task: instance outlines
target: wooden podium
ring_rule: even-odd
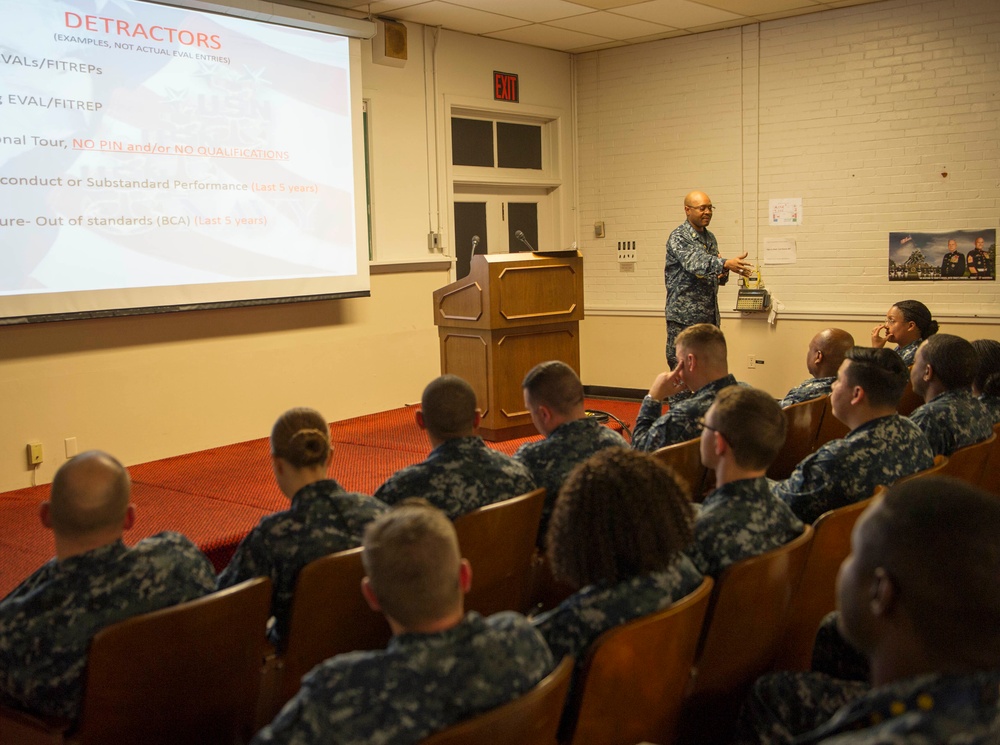
[[[584,318],[582,256],[576,251],[560,252],[475,255],[467,276],[435,291],[433,295],[435,322],[439,329],[442,374],[455,374],[468,381],[475,390],[482,416],[479,432],[484,439],[494,441],[534,435],[536,430],[524,405],[521,383],[526,373],[539,362],[554,359],[563,361],[579,373],[579,321]]]

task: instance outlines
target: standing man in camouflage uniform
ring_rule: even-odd
[[[527,493],[535,489],[535,483],[527,467],[508,456],[488,447],[475,432],[481,419],[474,390],[466,381],[456,375],[444,375],[434,379],[424,390],[420,408],[415,415],[418,426],[426,431],[433,449],[423,462],[402,469],[389,478],[375,493],[375,497],[391,505],[410,497],[422,497],[446,512],[452,519],[483,506]]]
[[[131,528],[136,515],[130,500],[130,479],[124,467],[110,455],[96,450],[79,454],[61,466],[52,481],[50,501],[41,503],[41,522],[54,533],[56,555],[0,601],[0,702],[46,716],[74,719],[79,715],[83,692],[83,677],[89,643],[98,631],[119,621],[200,597],[214,590],[214,568],[200,550],[185,537],[176,533],[159,533],[127,549],[122,540],[123,532]]]
[[[321,413],[312,408],[296,407],[283,413],[274,424],[270,436],[271,464],[277,485],[290,502],[289,509],[265,516],[241,542],[228,565],[218,577],[217,587],[223,589],[259,575],[272,579],[271,611],[274,621],[268,630],[268,638],[281,649],[287,643],[295,587],[299,572],[309,563],[326,555],[360,546],[365,525],[388,508],[384,503],[367,495],[347,491],[329,475],[333,457],[329,426]]]
[[[644,399],[637,417],[632,444],[635,449],[649,451],[697,437],[700,431],[699,421],[711,405],[719,391],[738,382],[728,371],[726,339],[716,325],[702,323],[686,328],[677,338],[676,355],[679,363],[672,369],[658,375]],[[675,403],[661,416],[664,399],[684,389],[694,392],[694,395]]]
[[[782,409],[793,404],[829,395],[834,380],[848,350],[855,345],[851,334],[841,329],[829,328],[818,332],[810,342],[807,354],[807,369],[812,377],[790,390],[779,404]]]
[[[522,383],[524,402],[538,431],[545,436],[544,440],[522,444],[513,457],[529,468],[537,485],[547,489],[539,533],[540,539],[544,537],[553,507],[563,482],[572,468],[600,450],[611,447],[628,448],[628,443],[619,434],[585,414],[583,386],[575,371],[568,365],[560,361],[547,361],[537,365],[528,372]]]
[[[933,453],[926,437],[914,423],[896,412],[908,375],[907,367],[895,351],[854,346],[841,366],[830,393],[833,415],[851,429],[845,437],[832,440],[801,461],[790,476],[783,481],[771,482],[774,493],[788,504],[801,520],[812,523],[824,512],[866,499],[872,495],[877,486],[891,484],[900,478],[933,466]]]
[[[701,459],[704,466],[714,471],[717,487],[700,505],[694,529],[694,543],[687,553],[701,573],[716,577],[729,565],[774,549],[801,535],[804,526],[787,505],[771,493],[765,473],[785,442],[786,418],[770,394],[750,387],[732,386],[721,391],[704,417],[700,446]]]
[[[868,745],[887,742],[989,744],[1000,742],[1000,606],[995,580],[1000,573],[1000,553],[995,548],[1000,529],[1000,502],[987,493],[951,478],[929,477],[894,486],[865,511],[853,530],[851,555],[843,562],[838,579],[839,629],[870,660],[872,689],[850,683],[838,694],[838,680],[814,673],[778,673],[761,678],[755,685],[743,718],[756,730],[757,742],[811,744]],[[847,702],[833,709],[839,697]]]
[[[552,656],[543,639],[521,614],[507,611],[485,619],[474,612],[463,613],[463,595],[470,588],[471,568],[461,557],[454,528],[444,513],[421,500],[410,500],[376,519],[365,531],[363,558],[366,572],[362,590],[371,607],[384,613],[394,635],[386,649],[342,654],[320,664],[303,678],[301,689],[270,724],[258,733],[252,743],[390,743],[402,745],[419,742],[432,733],[518,697],[539,682],[553,667]]]
[[[716,237],[707,229],[715,211],[708,194],[694,190],[684,198],[685,222],[672,231],[667,241],[664,274],[666,290],[666,306],[665,311],[667,327],[666,355],[669,369],[676,367],[675,349],[677,336],[684,329],[694,324],[707,323],[719,326],[721,318],[718,303],[718,287],[727,283],[730,270],[748,277],[753,266],[743,261],[749,255],[746,251],[736,259],[721,259]]]
[[[973,396],[971,387],[978,365],[978,357],[971,343],[957,336],[949,334],[936,334],[923,342],[917,352],[910,376],[913,391],[924,399],[925,403],[912,411],[909,418],[919,426],[927,437],[934,453],[949,456],[956,450],[985,440],[992,435],[993,419],[983,403]]]

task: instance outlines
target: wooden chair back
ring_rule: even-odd
[[[266,578],[255,578],[196,600],[134,617],[108,627],[95,634],[89,649],[81,717],[70,741],[81,745],[119,743],[150,745],[185,742],[245,742],[253,735],[253,716],[258,690],[260,665],[267,647],[262,631],[270,614],[271,582]]]
[[[787,424],[787,430],[785,443],[767,472],[769,478],[780,480],[788,478],[799,462],[814,450],[827,402],[828,395],[818,398],[794,404],[783,410]]]
[[[983,480],[982,487],[995,495],[1000,496],[1000,465],[1000,422],[994,426],[994,439],[987,458],[986,465],[983,471]]]
[[[830,396],[824,397],[824,409],[818,432],[813,445],[813,450],[817,450],[823,445],[831,440],[841,438],[847,435],[850,431],[848,426],[844,424],[834,416]]]
[[[998,439],[998,435],[995,431],[990,437],[983,441],[958,449],[948,456],[947,461],[943,468],[939,471],[938,475],[955,477],[980,488],[989,488],[996,480],[995,472],[987,473],[987,463]]]
[[[713,592],[694,667],[692,682],[682,710],[681,741],[703,743],[728,742],[742,701],[754,680],[769,669],[778,651],[793,595],[801,577],[813,538],[813,528],[807,525],[801,535],[784,546],[730,565],[718,578]]]
[[[423,740],[421,745],[481,745],[486,742],[498,745],[557,745],[557,730],[571,680],[574,660],[567,655],[553,671],[528,692],[516,699],[499,707],[452,726]]]
[[[700,437],[686,441],[666,446],[653,452],[654,456],[671,468],[681,481],[681,485],[685,492],[693,502],[700,502],[705,491],[709,484],[708,471],[701,463],[700,452]]]
[[[273,714],[298,691],[302,677],[317,664],[335,655],[352,651],[384,648],[392,634],[382,614],[370,608],[361,593],[361,581],[365,575],[361,559],[362,548],[358,547],[323,557],[307,564],[298,574],[291,611],[287,646],[280,663],[281,671],[277,697],[271,706]]]
[[[813,525],[813,538],[800,579],[796,587],[783,631],[781,644],[772,666],[777,670],[809,670],[815,636],[824,616],[835,609],[835,584],[840,565],[850,552],[851,532],[859,516],[871,503],[872,497],[859,502],[829,511],[820,516]],[[885,487],[877,487],[876,494]]]
[[[912,383],[908,381],[907,382],[897,407],[897,412],[901,415],[908,416],[917,408],[925,403],[924,399],[913,391]]]
[[[697,590],[662,610],[605,632],[591,646],[582,665],[568,709],[570,719],[576,721],[567,745],[630,745],[645,741],[669,745],[674,741],[683,694],[690,681],[690,673],[713,585],[712,578],[706,578]]]
[[[930,467],[921,471],[897,479],[893,484],[900,484],[911,480],[933,475],[940,475],[945,468],[949,459],[947,456],[937,454],[934,459],[934,464]],[[877,487],[873,495],[876,495],[886,487]]]
[[[462,555],[469,560],[473,570],[471,591],[465,595],[465,610],[474,610],[486,616],[502,610],[524,611],[528,607],[532,578],[532,563],[545,495],[544,487],[526,494],[482,507],[457,518],[454,523]]]

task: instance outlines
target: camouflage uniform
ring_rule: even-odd
[[[389,478],[375,493],[376,497],[391,505],[410,497],[422,497],[441,509],[452,519],[483,506],[527,493],[535,489],[535,483],[527,467],[508,456],[486,446],[479,436],[470,436],[447,440],[432,450],[427,459],[422,462],[402,469]]]
[[[721,321],[718,303],[718,287],[728,282],[729,272],[724,269],[724,260],[720,257],[716,238],[707,228],[700,234],[687,220],[671,232],[667,242],[664,275],[666,294],[667,347],[666,354],[671,369],[676,365],[675,341],[678,334],[686,327],[699,323],[709,323],[719,326]]]
[[[978,399],[973,396],[969,389],[947,391],[915,409],[910,415],[910,419],[919,426],[927,437],[934,453],[949,456],[957,449],[980,442],[990,437],[993,423],[989,412]]]
[[[755,682],[745,702],[740,717],[740,743],[759,743],[763,745],[790,745],[797,736],[807,733],[826,723],[843,706],[868,693],[870,686],[865,682],[836,679],[818,672],[790,672],[784,671],[764,675]]]
[[[731,482],[716,489],[703,501],[695,525],[695,542],[687,551],[695,566],[704,574],[716,577],[730,564],[761,554],[785,544],[801,535],[804,526],[787,505],[772,495],[766,477]]]
[[[272,579],[272,612],[276,620],[268,633],[273,643],[282,645],[287,638],[293,594],[298,573],[308,563],[329,554],[359,546],[365,525],[387,509],[385,503],[362,494],[346,492],[335,480],[326,479],[305,486],[292,497],[290,509],[264,517],[239,545],[229,564],[219,575],[217,585],[221,590],[253,577],[266,576]]]
[[[978,397],[980,402],[985,407],[988,413],[990,422],[994,425],[1000,422],[1000,396],[991,396],[983,394]]]
[[[667,570],[637,576],[613,586],[590,585],[576,592],[555,608],[535,617],[532,621],[545,638],[556,660],[568,655],[581,659],[592,642],[605,631],[661,609],[694,591],[702,582],[702,576],[687,556],[681,553]]]
[[[460,721],[503,704],[530,689],[553,668],[552,656],[538,632],[518,613],[502,612],[485,619],[471,611],[457,626],[432,634],[405,633],[392,638],[386,649],[342,654],[323,662],[304,677],[300,691],[267,727],[261,730],[252,741],[254,745],[269,743],[301,743],[407,745]]]
[[[543,440],[526,443],[519,447],[513,457],[528,467],[532,474],[536,485],[546,489],[546,495],[539,532],[539,544],[544,538],[557,496],[565,478],[574,467],[596,453],[610,447],[629,447],[623,437],[613,430],[588,417],[559,425]]]
[[[772,492],[788,504],[801,520],[811,523],[827,511],[863,500],[871,496],[878,485],[890,485],[900,478],[933,466],[933,452],[925,436],[913,422],[898,415],[890,415],[872,420],[861,425],[842,438],[832,440],[801,461],[790,476],[783,481],[771,481]]]
[[[826,615],[822,620],[816,634],[811,661],[811,671],[823,673],[837,679],[865,682],[870,681],[870,665],[865,655],[844,638],[838,627],[839,611],[834,611]]]
[[[638,414],[631,444],[635,450],[652,451],[668,445],[686,441],[698,437],[700,433],[699,418],[703,417],[714,401],[719,391],[729,386],[738,384],[734,376],[729,374],[704,386],[687,399],[674,404],[661,417],[662,403],[648,396],[644,398]]]
[[[66,559],[48,561],[0,602],[0,701],[41,715],[76,719],[82,700],[86,654],[92,637],[101,629],[131,617],[200,597],[215,590],[213,566],[197,547],[181,534],[165,532],[143,540],[130,549],[121,540]]]
[[[907,366],[911,366],[914,364],[916,353],[923,339],[918,339],[904,346],[897,346],[896,351]]]
[[[830,395],[832,384],[836,379],[835,375],[835,377],[811,378],[791,389],[780,402],[781,408],[785,408],[794,404]]]
[[[797,739],[795,745],[811,745],[818,742],[827,745],[881,745],[885,743],[908,743],[914,745],[996,745],[1000,740],[1000,670],[987,670],[961,675],[926,674],[892,682],[873,689],[842,708],[824,725]]]

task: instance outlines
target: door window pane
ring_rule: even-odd
[[[498,166],[504,168],[516,168],[541,170],[542,164],[541,126],[497,122],[497,156]]]
[[[451,121],[452,131],[452,165],[478,166],[493,167],[494,163],[493,144],[493,122],[453,117]]]

